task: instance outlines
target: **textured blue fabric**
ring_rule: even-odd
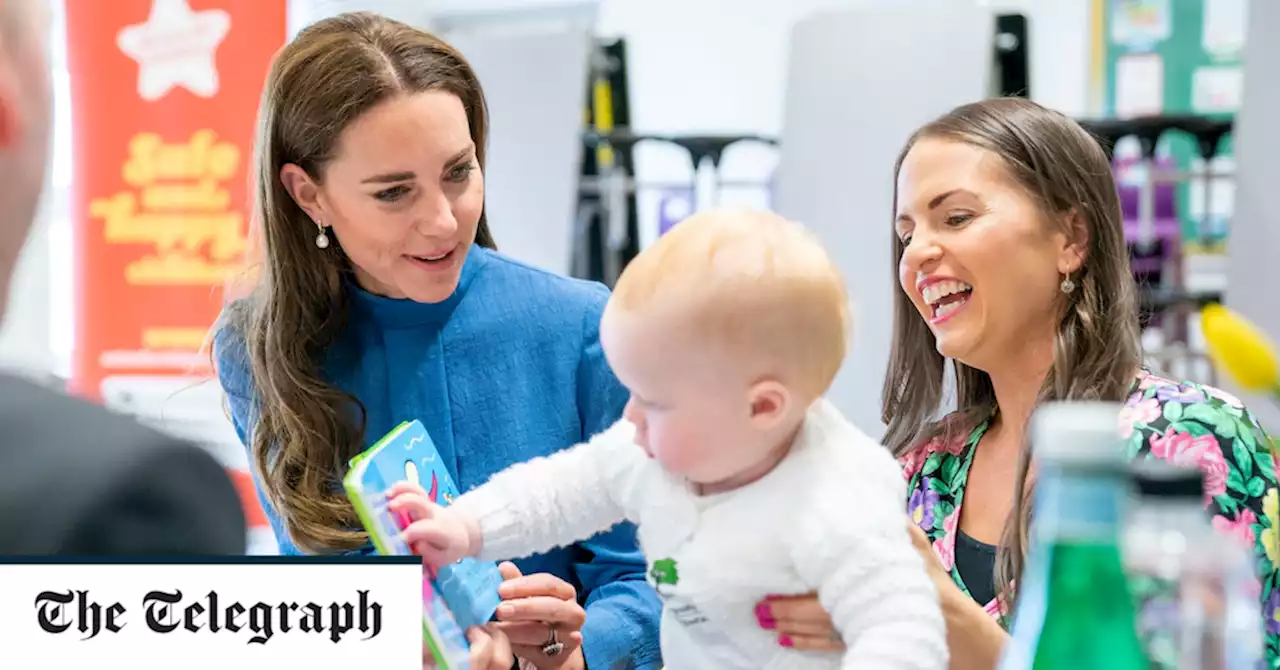
[[[351,307],[348,324],[324,364],[328,381],[358,398],[366,408],[366,448],[403,421],[419,419],[426,427],[462,492],[475,487],[506,466],[572,446],[617,421],[628,396],[607,365],[598,338],[599,321],[608,293],[603,285],[557,276],[477,246],[468,253],[457,292],[443,303],[430,304],[382,298],[348,285]],[[549,572],[574,585],[588,614],[583,631],[585,659],[592,670],[661,668],[658,631],[661,604],[644,577],[645,565],[631,525],[624,524],[587,541],[515,562],[525,574]],[[215,355],[221,384],[227,394],[236,430],[245,444],[255,422],[254,390],[242,334],[223,326],[215,337]],[[284,532],[283,523],[259,486],[259,496],[284,554],[300,553]]]

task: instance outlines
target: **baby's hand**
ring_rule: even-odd
[[[391,487],[387,493],[389,509],[394,514],[402,514],[408,517],[402,531],[401,536],[415,554],[422,556],[425,564],[434,569],[453,563],[462,558],[476,554],[480,548],[480,532],[478,523],[460,513],[431,502],[423,489],[415,483],[399,482]]]

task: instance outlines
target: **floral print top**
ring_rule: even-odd
[[[1280,544],[1280,496],[1273,454],[1274,445],[1251,413],[1237,399],[1219,389],[1188,382],[1175,382],[1144,371],[1135,382],[1122,411],[1119,429],[1132,458],[1160,458],[1181,466],[1196,466],[1205,474],[1206,506],[1212,513],[1212,525],[1223,535],[1248,546],[1254,551],[1261,588],[1261,606],[1265,622],[1267,667],[1280,669]],[[949,443],[939,438],[921,445],[900,459],[908,482],[909,498],[908,507],[912,520],[924,530],[944,566],[964,593],[969,593],[955,565],[955,548],[961,507],[975,448],[988,427],[989,419],[974,428],[966,438]],[[1008,614],[1006,604],[998,599],[986,604],[987,613],[1004,623]]]

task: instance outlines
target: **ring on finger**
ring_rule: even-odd
[[[561,653],[564,647],[563,643],[559,641],[557,632],[554,624],[547,624],[549,635],[548,639],[541,648],[542,653],[548,657],[553,657]]]

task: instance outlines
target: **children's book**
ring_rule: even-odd
[[[343,484],[378,553],[385,555],[411,555],[412,551],[400,538],[400,531],[408,522],[389,511],[385,492],[396,482],[407,480],[419,483],[433,502],[446,506],[458,496],[459,492],[424,426],[417,420],[402,423],[372,447],[351,460]],[[424,569],[423,590],[423,639],[430,649],[440,670],[467,670],[469,663],[469,646],[464,632],[472,626],[489,623],[500,602],[497,589],[502,580],[496,565],[468,558],[441,568],[433,576]]]

